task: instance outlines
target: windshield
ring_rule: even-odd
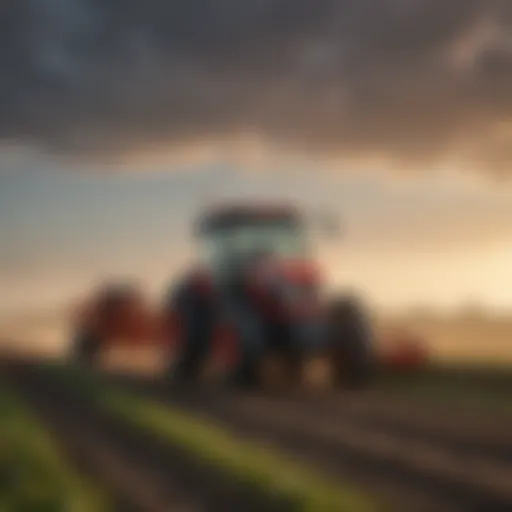
[[[307,245],[303,231],[300,226],[275,223],[252,223],[247,225],[241,225],[230,228],[213,230],[203,236],[202,241],[203,257],[209,262],[215,264],[226,260],[239,259],[263,254],[267,254],[281,258],[298,258],[305,257],[308,252]]]

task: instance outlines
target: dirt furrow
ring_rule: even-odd
[[[425,409],[421,403],[414,404],[391,400],[383,395],[377,397],[366,393],[355,393],[331,397],[295,397],[281,398],[256,397],[243,400],[243,406],[262,407],[274,407],[278,413],[286,409],[290,414],[314,416],[317,423],[328,422],[337,426],[381,435],[388,435],[407,443],[429,444],[465,460],[474,459],[489,460],[496,464],[512,467],[512,423],[495,422],[492,418],[482,418],[459,414],[455,411],[442,411]]]
[[[362,453],[373,454],[392,460],[414,471],[420,471],[434,479],[443,479],[472,487],[474,493],[476,489],[480,489],[482,494],[496,495],[512,504],[512,463],[506,463],[501,457],[492,457],[485,448],[478,449],[478,443],[475,439],[474,453],[465,444],[461,447],[459,443],[450,446],[447,439],[436,433],[432,435],[423,429],[411,435],[411,429],[400,429],[395,424],[387,425],[385,430],[377,425],[363,424],[334,415],[321,415],[298,406],[280,403],[269,403],[264,400],[246,400],[237,404],[237,409],[247,417],[267,417],[270,422],[277,426],[285,426],[289,432],[302,432],[307,431],[310,435],[330,442],[332,446],[344,446],[349,445]],[[408,435],[402,435],[405,430]]]
[[[512,510],[512,462],[498,449],[489,449],[495,439],[480,434],[457,439],[452,431],[444,432],[437,426],[422,425],[414,420],[407,422],[398,415],[397,421],[388,416],[387,422],[378,422],[378,409],[374,412],[375,426],[369,420],[361,422],[357,414],[357,407],[343,409],[343,404],[337,403],[338,410],[327,413],[325,409],[327,402],[316,408],[310,399],[293,403],[289,398],[272,398],[221,392],[189,391],[173,391],[154,384],[143,384],[139,382],[130,386],[155,397],[188,408],[216,419],[236,432],[268,443],[328,472],[364,485],[395,502],[397,510],[456,511],[468,512]],[[461,418],[461,431],[465,424]]]
[[[79,399],[52,379],[48,379],[33,368],[25,366],[11,367],[7,372],[8,376],[27,401],[41,417],[70,459],[104,486],[114,498],[116,510],[150,512],[225,512],[229,510],[273,510],[274,504],[262,502],[261,497],[217,475],[214,469],[198,461],[192,461],[176,447],[170,447],[145,432],[135,429],[107,414],[102,414],[91,405]]]

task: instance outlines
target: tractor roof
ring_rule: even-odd
[[[274,221],[280,221],[293,224],[300,222],[301,218],[300,211],[295,207],[289,205],[278,203],[243,204],[229,204],[212,207],[203,212],[198,219],[198,224],[200,232],[206,232],[211,230],[228,228],[253,222],[260,222],[265,220]]]

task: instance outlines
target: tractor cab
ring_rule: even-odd
[[[204,214],[199,220],[196,233],[199,241],[199,247],[201,258],[206,265],[214,270],[234,270],[264,259],[282,260],[302,260],[311,259],[311,252],[305,222],[298,212],[291,208],[279,207],[261,207],[242,206],[219,208]]]
[[[267,290],[278,287],[284,290],[288,286],[311,289],[320,287],[321,276],[319,264],[316,260],[311,241],[311,233],[308,220],[301,212],[292,206],[272,205],[241,205],[220,207],[206,212],[199,218],[196,227],[200,258],[208,273],[223,284],[230,279],[250,281],[254,287]],[[334,222],[330,222],[331,234]]]

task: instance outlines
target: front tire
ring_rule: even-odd
[[[332,305],[331,312],[331,322],[334,347],[333,362],[335,367],[336,379],[338,383],[353,388],[360,388],[367,384],[375,374],[376,362],[374,336],[369,313],[361,302],[351,297],[336,299]]]
[[[177,356],[170,369],[172,379],[180,383],[196,383],[200,380],[209,358],[210,354],[215,325],[215,311],[210,297],[206,297],[190,289],[183,289],[173,302],[182,326],[180,334],[180,341]]]

